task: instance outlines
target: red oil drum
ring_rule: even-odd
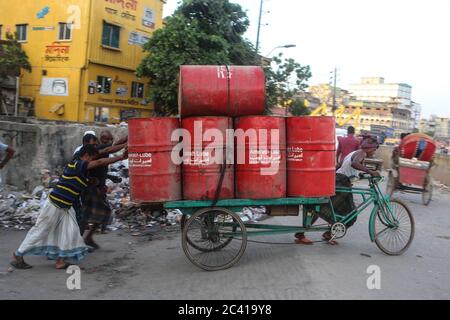
[[[429,136],[425,134],[419,133],[414,133],[416,134],[411,134],[404,138],[400,144],[400,152],[402,158],[411,159],[416,158],[421,161],[425,161],[430,162],[433,158],[436,152],[437,146],[435,141]]]
[[[326,197],[335,195],[336,150],[335,117],[292,117],[287,119],[287,145],[288,197]]]
[[[265,75],[261,67],[253,66],[181,66],[180,72],[179,89],[179,112],[182,117],[193,116],[221,116],[236,117],[246,115],[258,115],[263,114],[265,105]]]
[[[226,146],[227,130],[232,128],[232,119],[225,117],[194,117],[182,119],[182,126],[185,131],[183,135],[183,194],[185,200],[213,200],[230,199],[234,198],[234,167],[232,161],[234,156],[231,156],[231,161],[226,162]]]
[[[282,198],[286,197],[286,125],[285,118],[277,117],[255,116],[237,118],[235,122],[236,176],[236,197],[243,199],[263,199]]]
[[[171,136],[173,131],[179,128],[179,120],[175,118],[147,118],[145,119],[133,119],[129,120],[129,135],[128,140],[129,166],[131,197],[133,201],[140,203],[155,203],[181,200],[181,165],[176,165],[171,159],[171,154],[174,147],[178,142],[171,142]]]

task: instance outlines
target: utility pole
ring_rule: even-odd
[[[332,108],[333,114],[337,109],[336,101],[337,97],[337,67],[335,67],[334,74],[334,80],[333,97],[333,104]]]
[[[261,25],[263,9],[264,0],[260,0],[260,9],[258,23],[257,35],[256,46],[256,56],[258,56],[260,41],[260,37]]]

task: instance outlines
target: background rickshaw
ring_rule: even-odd
[[[430,173],[433,163],[433,159],[437,149],[437,143],[427,135],[418,133],[408,135],[402,140],[398,148],[394,153],[392,158],[393,164],[393,168],[389,171],[389,175],[386,192],[391,197],[395,191],[400,191],[412,193],[422,194],[422,201],[425,206],[429,205],[432,199],[433,191],[433,184]]]
[[[433,191],[433,184],[430,176],[431,162],[424,161],[420,161],[416,159],[399,158],[398,170],[393,169],[389,171],[389,174],[386,193],[391,197],[395,191],[401,191],[411,193],[422,194],[422,203],[427,206],[429,205],[432,199]]]

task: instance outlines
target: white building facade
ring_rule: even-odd
[[[409,132],[418,127],[420,119],[421,109],[421,105],[412,101],[412,88],[410,85],[402,83],[386,83],[383,77],[366,77],[361,79],[360,83],[350,85],[349,90],[350,94],[358,101],[374,102],[384,104],[392,110],[393,118],[392,125],[397,135],[403,132]]]

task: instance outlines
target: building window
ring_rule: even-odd
[[[95,114],[94,121],[97,122],[108,122],[109,120],[109,108],[101,107],[96,107],[95,110]]]
[[[102,45],[114,48],[119,48],[120,38],[120,27],[115,25],[104,22],[103,25]]]
[[[126,121],[133,118],[140,118],[141,116],[141,114],[139,110],[133,109],[128,109],[126,110],[122,110],[120,113],[120,121]]]
[[[99,93],[106,94],[110,94],[111,92],[112,82],[112,78],[108,77],[100,76],[98,76],[97,81],[97,92]]]
[[[72,24],[68,23],[59,23],[59,35],[58,40],[62,41],[66,40],[71,40],[72,38]]]
[[[144,84],[142,83],[136,82],[132,82],[132,88],[131,97],[134,98],[144,98]]]
[[[26,24],[22,24],[20,25],[16,25],[17,39],[20,42],[26,42],[27,40],[27,31],[28,25]]]

